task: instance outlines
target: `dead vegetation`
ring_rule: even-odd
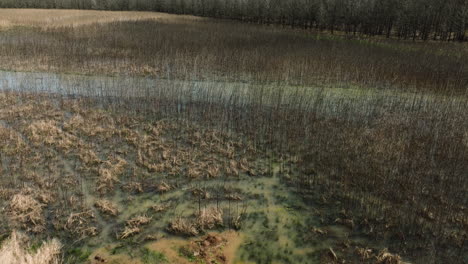
[[[116,205],[110,201],[108,200],[103,199],[96,201],[94,205],[103,213],[112,216],[117,216],[119,212]]]
[[[221,210],[214,207],[209,207],[211,208],[203,208],[200,212],[197,217],[197,224],[200,230],[206,230],[213,229],[214,227],[221,226],[223,223],[223,217],[222,212]]]
[[[383,249],[383,250],[379,252],[378,256],[376,258],[376,264],[400,264],[402,263],[401,259],[399,255],[397,255],[389,253],[387,249]]]
[[[128,192],[137,193],[143,193],[143,187],[142,183],[138,182],[129,182],[125,184],[122,187],[123,190]]]
[[[114,190],[114,185],[120,182],[119,177],[124,171],[125,167],[128,163],[123,159],[117,156],[117,158],[110,160],[104,162],[99,169],[99,176],[97,184],[98,184],[97,188],[96,188],[98,192],[102,195]]]
[[[140,215],[126,221],[126,224],[124,229],[120,235],[119,234],[119,239],[125,239],[136,234],[140,233],[141,229],[140,226],[149,224],[150,223],[152,219],[151,218],[144,215]]]
[[[171,186],[165,182],[164,181],[156,185],[156,190],[160,193],[162,193],[167,192],[171,190]]]
[[[31,252],[30,247],[29,240],[27,236],[14,230],[9,239],[8,239],[0,245],[0,260],[2,264],[58,264],[62,263],[61,258],[61,250],[62,246],[60,242],[56,239],[49,241],[44,242],[35,252]]]
[[[168,229],[170,232],[178,235],[191,236],[195,236],[199,234],[199,231],[196,224],[188,219],[180,217],[176,217],[176,218],[172,220],[169,224]]]
[[[372,249],[366,248],[361,248],[357,247],[356,249],[356,253],[359,257],[361,261],[365,261],[370,259],[374,256],[373,251]]]
[[[37,201],[32,195],[28,194],[15,194],[11,199],[7,211],[11,223],[27,230],[31,231],[35,233],[42,233],[45,229],[45,219],[43,213],[43,208],[45,205]]]
[[[383,249],[379,252],[370,248],[366,248],[356,247],[355,253],[359,256],[360,261],[364,262],[368,262],[376,264],[408,264],[407,262],[403,262],[400,256],[396,254],[393,254],[388,251],[388,249]]]
[[[240,82],[246,81],[261,83],[278,82],[312,86],[318,84],[356,84],[372,88],[387,86],[397,89],[448,92],[463,92],[466,86],[466,69],[463,65],[466,48],[462,45],[451,45],[444,43],[421,45],[378,39],[374,40],[344,41],[340,38],[316,35],[312,37],[306,31],[293,32],[275,27],[263,27],[219,21],[208,23],[205,19],[156,13],[134,12],[117,13],[113,12],[58,10],[22,10],[1,10],[0,28],[12,28],[8,34],[4,34],[0,51],[2,69],[37,72],[74,72],[82,74],[137,75],[188,80],[224,80]],[[31,33],[26,35],[20,30],[14,30],[15,25],[26,25]],[[44,19],[46,15],[55,19]],[[446,57],[441,62],[440,56]]]
[[[168,210],[170,207],[171,209],[171,204],[167,203],[165,204],[158,204],[151,206],[152,211],[154,211],[156,213],[164,212]]]
[[[0,9],[0,29],[4,30],[13,27],[21,26],[28,27],[38,27],[42,29],[60,28],[66,26],[71,26],[76,27],[95,24],[103,24],[118,21],[158,20],[172,20],[175,22],[180,18],[179,16],[163,13],[153,12],[136,12],[132,11],[126,12],[102,11],[89,10],[85,11],[81,10],[62,10],[40,9]],[[185,19],[197,20],[198,18],[190,16],[184,16]]]
[[[168,228],[170,232],[178,235],[191,236],[195,236],[206,231],[223,225],[223,218],[222,211],[214,207],[208,208],[202,208],[200,212],[195,215],[195,219],[189,218],[177,217],[170,222]]]
[[[21,137],[20,134],[9,128],[4,127],[0,125],[0,139],[3,143],[0,147],[1,152],[7,154],[5,155],[10,155],[20,153],[26,151],[27,151],[27,145]]]
[[[91,225],[95,217],[92,211],[88,210],[83,212],[77,213],[71,213],[68,218],[65,224],[64,228],[71,233],[76,234],[83,238],[88,237],[97,236],[98,232],[97,228]]]
[[[126,224],[128,226],[139,226],[148,224],[152,220],[151,217],[150,217],[143,215],[139,215],[141,216],[137,216],[127,221]]]
[[[147,177],[153,173],[172,175],[181,175],[189,170],[189,176],[196,179],[217,178],[226,173],[221,168],[226,168],[231,164],[232,170],[239,170],[237,163],[232,162],[234,149],[243,147],[242,141],[232,141],[226,146],[223,141],[228,137],[221,132],[210,130],[199,133],[197,127],[188,123],[175,124],[173,120],[163,120],[153,124],[141,123],[137,119],[127,116],[115,116],[100,110],[86,109],[84,100],[71,100],[65,103],[55,104],[47,97],[21,95],[21,101],[16,93],[1,93],[1,100],[12,104],[8,109],[0,107],[1,117],[9,122],[8,126],[0,125],[0,138],[6,143],[1,146],[6,158],[12,164],[6,168],[9,172],[20,173],[20,180],[43,191],[25,192],[11,198],[16,188],[1,188],[1,199],[10,199],[8,209],[9,222],[27,231],[44,232],[44,215],[53,215],[54,227],[84,238],[97,235],[99,231],[94,213],[85,199],[96,192],[102,199],[95,201],[93,205],[103,214],[113,216],[118,214],[118,206],[103,197],[119,188],[135,195],[152,189],[162,194],[178,188],[167,180],[159,180],[148,188],[142,188],[149,182],[137,180],[140,176]],[[203,229],[208,229],[223,222],[218,211],[209,208],[196,215],[195,228],[190,228],[190,224],[180,226],[190,234],[194,234]],[[192,145],[204,146],[199,150],[190,145],[178,144],[173,136],[180,132]],[[170,209],[171,203],[163,203],[153,206],[152,211],[157,214]],[[90,180],[77,177],[79,174],[90,179],[97,179],[90,184],[96,186],[91,193],[83,193],[82,189],[88,189],[84,182]],[[50,211],[47,205],[71,208],[69,212]],[[113,149],[113,142],[125,139],[123,148]],[[110,145],[96,145],[93,141],[106,141]],[[122,159],[124,156],[136,157],[135,161]],[[128,172],[133,172],[132,180],[126,179]],[[17,118],[23,118],[29,122],[16,122]],[[17,184],[16,180],[12,176],[10,184]],[[26,156],[25,152],[32,152],[34,155]],[[198,133],[196,137],[189,139],[194,133]],[[206,148],[212,148],[206,155]],[[204,199],[210,198],[207,192]],[[71,114],[63,114],[67,110]],[[133,227],[132,234],[137,231]]]
[[[40,120],[32,123],[26,130],[29,140],[37,146],[41,144],[47,144],[59,148],[63,151],[67,152],[74,148],[78,147],[78,142],[77,138],[72,135],[65,133],[62,129],[58,127],[55,121],[51,120]]]
[[[126,226],[125,228],[119,236],[119,239],[125,239],[132,236],[137,234],[140,233],[141,229],[139,227],[133,226]]]
[[[165,119],[154,122],[132,114],[98,110],[93,101],[79,101],[64,99],[63,105],[40,102],[52,100],[48,97],[8,94],[0,98],[10,106],[0,106],[0,113],[6,122],[0,126],[0,139],[6,143],[1,145],[0,188],[0,208],[5,208],[0,215],[0,229],[14,227],[30,232],[54,233],[86,241],[88,237],[100,235],[103,225],[108,223],[117,230],[119,239],[133,238],[140,241],[163,219],[159,228],[181,236],[197,236],[211,229],[224,228],[241,229],[244,217],[241,207],[254,201],[265,202],[261,195],[230,188],[229,184],[245,180],[260,180],[261,185],[275,193],[279,185],[269,183],[271,178],[290,185],[303,197],[320,197],[310,203],[326,206],[340,202],[337,215],[327,216],[319,213],[320,223],[344,226],[351,232],[361,232],[379,237],[397,237],[409,242],[412,234],[427,242],[434,235],[443,238],[447,245],[455,245],[455,250],[466,247],[463,233],[442,231],[431,233],[440,222],[457,230],[465,225],[466,206],[460,202],[464,195],[458,191],[449,197],[442,189],[431,189],[432,180],[448,183],[456,178],[441,176],[434,169],[429,179],[422,170],[417,178],[399,177],[389,164],[398,164],[415,173],[415,169],[410,164],[423,168],[422,164],[434,164],[422,154],[431,151],[441,151],[442,145],[435,144],[433,149],[425,148],[420,134],[407,133],[410,126],[420,124],[425,135],[430,138],[424,120],[402,119],[396,114],[386,118],[390,125],[378,118],[370,129],[352,118],[346,121],[313,119],[307,129],[313,131],[306,138],[302,131],[291,129],[291,133],[282,134],[292,124],[286,121],[273,130],[263,122],[269,115],[261,113],[255,123],[261,128],[256,132],[245,128],[249,136],[242,137],[231,131],[227,132],[185,120]],[[400,257],[373,248],[371,253],[366,247],[354,251],[354,245],[347,245],[345,251],[366,262],[398,263]],[[447,153],[463,167],[465,134],[453,133],[459,144],[441,152]],[[147,218],[133,219],[121,226],[117,215],[130,207],[139,212],[131,215],[149,214],[153,220],[144,226]],[[311,234],[309,242],[335,235],[328,229],[315,224],[303,230]],[[167,217],[173,217],[172,209],[178,210],[180,199],[188,199],[189,211],[167,223]],[[281,146],[277,153],[289,153],[277,160],[269,151],[267,145]],[[139,208],[140,196],[160,199],[143,205],[144,209]],[[301,151],[322,150],[307,158],[294,150],[297,146]],[[217,111],[198,112],[195,106],[190,113],[195,116],[213,114]],[[343,251],[333,245],[338,262],[344,260]],[[405,253],[405,243],[400,243],[401,248],[392,244],[392,251]],[[434,160],[444,171],[449,166],[434,155]],[[281,120],[293,118],[283,109],[284,116],[273,116]],[[415,218],[406,217],[395,208],[403,210]],[[122,195],[125,199],[114,199],[113,194]],[[405,201],[400,193],[414,198]],[[463,184],[457,184],[452,189],[459,190]],[[108,107],[115,109],[122,105],[116,104]],[[307,169],[300,163],[311,163]],[[421,231],[415,229],[422,226],[428,229]],[[366,174],[371,167],[375,174]],[[415,228],[410,232],[404,231],[409,227]],[[53,219],[50,226],[45,219]],[[402,139],[400,132],[408,136]],[[415,141],[407,141],[410,135]],[[441,142],[450,143],[442,137]],[[274,166],[280,167],[276,173]]]

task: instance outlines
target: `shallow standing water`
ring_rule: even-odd
[[[307,87],[276,84],[267,84],[263,85],[239,82],[195,81],[161,79],[144,77],[116,76],[96,76],[34,72],[18,72],[0,71],[0,91],[17,91],[60,94],[67,96],[76,96],[132,99],[137,98],[147,99],[156,98],[174,100],[183,108],[188,103],[204,102],[241,107],[255,103],[261,102],[263,107],[277,107],[293,109],[298,108],[302,110],[315,112],[318,116],[356,120],[379,114],[396,110],[419,111],[433,109],[435,105],[442,103],[453,108],[465,108],[468,102],[465,98],[439,96],[428,94],[400,93],[394,90],[378,89],[367,89],[346,85]]]
[[[349,237],[351,230],[343,225],[323,225],[319,215],[305,214],[303,212],[315,212],[315,205],[304,205],[298,197],[292,194],[292,190],[280,183],[278,173],[272,177],[248,178],[231,184],[247,193],[255,195],[256,199],[251,202],[247,210],[249,216],[245,223],[245,228],[241,231],[243,241],[236,252],[239,261],[255,259],[262,263],[271,263],[272,252],[277,252],[277,257],[286,262],[297,263],[306,259],[312,263],[319,263],[316,253],[344,241],[353,241],[363,246],[378,244],[360,236]],[[0,72],[1,90],[19,91],[93,97],[130,98],[162,97],[175,100],[180,104],[195,102],[230,102],[230,98],[238,96],[237,104],[247,104],[257,96],[255,92],[263,86],[240,83],[196,82],[127,77],[107,77],[34,73]],[[376,105],[388,107],[402,106],[411,107],[416,104],[420,107],[426,107],[427,101],[416,101],[415,97],[395,96],[385,99],[385,92],[354,94],[350,91],[335,89],[326,90],[317,88],[272,86],[266,91],[274,96],[276,89],[294,89],[278,97],[282,107],[294,107],[294,104],[301,95],[307,95],[313,103],[301,105],[326,117],[343,116],[343,112],[347,112],[350,117],[354,114],[366,115],[380,110]],[[146,211],[150,203],[173,199],[177,200],[176,214],[189,214],[196,210],[196,203],[183,201],[184,190],[158,196],[141,196],[128,200],[118,190],[112,200],[124,209],[129,208],[110,225],[101,219],[97,219],[98,223],[105,227],[96,238],[91,240],[87,247],[94,251],[103,241],[109,245],[115,241],[115,228],[120,228],[123,222],[133,216]],[[176,215],[173,213],[160,217],[150,229],[162,231],[169,220]],[[304,230],[310,231],[311,227],[326,230],[327,235],[312,234],[308,237],[303,236]],[[92,205],[95,199],[89,192],[84,192],[89,205]],[[274,103],[273,98],[263,104],[268,107]],[[446,101],[456,106],[457,101]],[[307,245],[300,244],[307,238]],[[185,191],[195,186],[186,186]],[[215,181],[207,185],[221,183]]]

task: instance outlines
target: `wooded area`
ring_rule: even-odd
[[[354,35],[396,37],[400,39],[457,41],[466,41],[468,25],[468,0],[39,0],[0,0],[0,8],[54,8],[77,9],[114,10],[133,10],[166,12],[178,14],[191,14],[199,16],[240,20],[246,22],[262,24],[277,24],[306,29],[329,30],[332,34],[338,31]]]

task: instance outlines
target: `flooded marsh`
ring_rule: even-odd
[[[354,247],[375,247],[375,252],[382,249],[380,244],[351,227],[326,220],[338,212],[339,208],[321,207],[303,199],[289,181],[296,168],[273,152],[261,150],[243,136],[199,126],[187,121],[172,119],[152,120],[132,115],[90,106],[86,99],[56,99],[50,95],[2,93],[0,99],[5,107],[0,112],[3,121],[1,127],[2,147],[2,180],[1,185],[2,233],[12,229],[21,229],[33,233],[33,241],[55,236],[62,241],[67,263],[98,263],[100,258],[113,263],[145,263],[146,250],[159,252],[171,263],[185,263],[180,261],[211,261],[212,257],[205,254],[212,251],[220,263],[308,263],[320,263],[331,248],[350,258],[355,258]],[[216,241],[204,243],[203,238]]]
[[[466,43],[416,42],[346,37],[302,30],[213,19],[144,12],[0,10],[0,96],[0,264],[98,264],[102,263],[131,264],[178,263],[216,264],[345,263],[383,264],[422,263],[468,264],[468,118]]]

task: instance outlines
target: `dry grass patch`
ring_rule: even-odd
[[[3,264],[58,264],[62,263],[61,258],[61,243],[56,239],[51,240],[46,242],[33,254],[29,249],[28,238],[24,235],[15,231],[14,231],[9,239],[5,242],[3,244],[0,249],[0,262]]]
[[[160,183],[156,185],[156,190],[160,193],[162,193],[170,191],[173,188],[170,185],[163,181],[163,182]]]
[[[116,205],[111,202],[112,201],[106,200],[99,200],[95,202],[95,206],[103,213],[112,216],[117,216],[119,212]]]
[[[97,235],[97,228],[93,226],[91,226],[91,222],[95,217],[92,211],[90,210],[86,211],[77,213],[71,213],[67,219],[64,228],[70,232],[76,234],[80,235],[82,237],[86,237],[93,236]]]
[[[219,226],[223,224],[222,210],[218,209],[214,207],[209,207],[211,208],[206,208],[202,209],[197,218],[197,223],[200,229],[202,230],[211,229],[217,226]]]
[[[101,160],[93,150],[80,148],[78,151],[78,156],[83,163],[88,166],[94,166],[98,165],[102,162]]]
[[[115,184],[120,182],[119,177],[124,171],[125,167],[128,163],[123,159],[117,156],[117,158],[110,160],[103,163],[99,170],[99,175],[97,191],[102,194],[108,193],[108,192],[113,190]]]
[[[126,224],[128,226],[138,226],[145,225],[151,222],[152,218],[145,215],[139,215],[141,216],[137,216],[127,221]]]
[[[24,151],[27,150],[27,145],[18,133],[9,128],[4,127],[0,125],[0,142],[3,142],[0,146],[0,151],[8,155],[13,155]]]
[[[141,231],[139,227],[136,227],[126,226],[123,232],[120,234],[119,239],[125,239],[132,236],[137,234]]]
[[[76,135],[81,134],[87,137],[94,137],[98,136],[102,139],[106,140],[112,137],[117,132],[115,126],[115,122],[112,117],[107,114],[100,111],[82,111],[83,115],[79,114],[76,114],[64,123],[64,129]]]
[[[159,204],[151,206],[151,209],[156,213],[158,213],[166,211],[171,207],[171,204],[167,203],[165,204]]]
[[[35,121],[26,128],[26,133],[30,141],[34,143],[35,146],[40,146],[44,144],[55,146],[61,149],[66,152],[70,151],[72,148],[76,148],[78,145],[78,139],[74,136],[65,132],[58,126],[57,122],[50,120],[38,120],[40,121]]]
[[[45,205],[37,201],[32,195],[28,194],[15,194],[12,198],[7,209],[8,214],[11,222],[14,226],[18,226],[35,233],[39,233],[45,231],[45,219],[43,213],[43,208]]]
[[[173,233],[179,235],[191,236],[195,236],[204,231],[223,225],[223,219],[222,210],[212,207],[208,208],[205,208],[195,215],[195,219],[191,220],[187,218],[178,217],[172,220],[169,224],[168,230]]]
[[[168,229],[168,231],[177,235],[194,236],[198,235],[199,233],[196,224],[189,220],[181,217],[177,217],[170,222]]]
[[[174,23],[178,21],[193,20],[200,20],[202,19],[192,16],[181,16],[155,12],[109,11],[81,10],[60,10],[38,9],[0,9],[0,29],[6,29],[17,26],[39,27],[43,29],[58,28],[65,26],[72,26],[74,27],[93,24],[97,23],[101,24],[120,21],[157,20],[162,20]]]
[[[152,219],[151,218],[144,215],[140,215],[128,220],[127,220],[125,228],[121,234],[119,235],[119,239],[124,239],[134,235],[140,233],[141,229],[140,228],[141,225],[146,225],[150,223]]]
[[[387,249],[384,249],[378,254],[376,264],[403,264],[402,260],[401,262],[401,257],[398,255],[389,253]]]
[[[122,187],[123,190],[129,192],[138,193],[142,193],[144,191],[143,186],[140,182],[129,182],[125,184]]]

